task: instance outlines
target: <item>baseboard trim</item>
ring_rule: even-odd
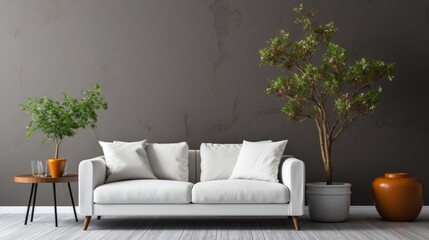
[[[17,213],[21,213],[25,214],[27,209],[27,206],[0,206],[0,214]],[[36,206],[35,209],[35,213],[54,213],[54,209],[53,206]],[[73,210],[71,206],[58,206],[57,208],[57,212],[60,213],[73,213]],[[350,207],[353,209],[368,209],[375,208],[375,206],[371,205],[355,205]],[[429,209],[429,206],[423,206],[423,209]],[[306,212],[308,212],[307,205],[305,208]],[[76,211],[78,207],[76,205]]]
[[[27,206],[0,206],[0,214],[15,213],[21,213],[25,214],[27,210]],[[37,213],[54,213],[54,207],[52,206],[36,206],[34,212]],[[70,206],[58,206],[57,208],[57,212],[60,213],[73,213],[73,208]]]

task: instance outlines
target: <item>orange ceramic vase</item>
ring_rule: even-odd
[[[372,185],[375,203],[376,208],[379,214],[384,220],[391,221],[412,221],[416,219],[422,209],[423,201],[423,190],[421,181],[416,178],[410,178],[407,173],[385,173],[386,176],[377,178],[373,181]]]
[[[56,178],[61,177],[63,176],[66,165],[66,159],[64,158],[57,158],[55,159],[48,159],[49,168],[51,173],[52,178]]]

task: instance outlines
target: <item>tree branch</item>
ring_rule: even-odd
[[[340,115],[338,115],[333,124],[332,128],[330,130],[329,137],[331,140],[332,141],[333,141],[332,136],[333,133],[338,125],[340,117]]]
[[[320,125],[319,120],[316,116],[316,118],[314,118],[319,135],[319,142],[321,150],[322,158],[324,165],[326,165],[326,157],[325,153],[323,149],[324,149],[323,143],[324,143],[322,135],[323,135],[321,126]]]
[[[301,67],[300,67],[296,65],[294,67],[302,74],[304,74],[304,72]],[[292,73],[296,73],[294,71],[290,70]]]
[[[353,116],[354,117],[348,118],[348,119],[341,123],[341,128],[337,131],[332,139],[332,141],[335,141],[342,132],[359,116],[363,114],[357,114]]]

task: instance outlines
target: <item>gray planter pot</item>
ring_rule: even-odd
[[[351,193],[351,184],[347,183],[341,183],[335,182],[331,185],[326,185],[326,182],[314,182],[312,183],[307,183],[306,186],[307,200],[309,211],[310,216],[314,221],[323,222],[342,222],[347,220],[349,214]]]

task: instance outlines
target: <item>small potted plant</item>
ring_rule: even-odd
[[[259,50],[262,64],[279,67],[283,73],[275,79],[270,81],[266,90],[267,94],[278,96],[285,101],[282,111],[288,118],[298,121],[313,119],[317,128],[324,169],[326,176],[326,182],[307,183],[307,199],[310,215],[315,221],[330,222],[336,222],[345,221],[348,217],[350,204],[351,184],[333,182],[332,156],[331,152],[333,144],[344,131],[356,118],[373,112],[378,104],[381,91],[380,81],[386,79],[392,80],[393,64],[386,64],[379,60],[369,61],[363,58],[350,62],[348,51],[330,40],[337,34],[337,29],[332,22],[325,24],[318,24],[313,21],[316,12],[305,11],[302,4],[293,10],[297,15],[295,23],[302,25],[303,35],[301,39],[293,40],[288,32],[281,30],[278,35],[268,41],[266,47]]]
[[[96,111],[100,109],[108,109],[107,104],[101,94],[100,85],[96,84],[92,89],[83,92],[83,98],[79,99],[74,98],[63,92],[63,102],[53,100],[46,96],[35,98],[28,98],[27,102],[20,105],[25,112],[29,115],[31,119],[26,129],[27,139],[36,131],[43,132],[46,136],[45,140],[51,140],[55,142],[55,153],[54,158],[48,160],[49,167],[53,178],[63,176],[66,160],[65,158],[59,158],[59,149],[62,142],[65,137],[73,137],[76,133],[77,129],[89,127],[95,128],[97,121],[97,115]]]

